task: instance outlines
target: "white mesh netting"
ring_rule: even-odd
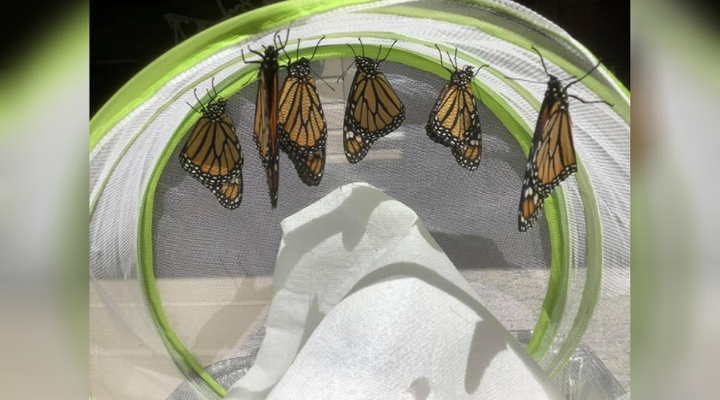
[[[181,170],[175,149],[156,187],[151,221],[152,259],[159,297],[172,330],[200,364],[217,377],[221,385],[229,387],[250,364],[264,333],[263,323],[270,298],[274,264],[280,237],[279,221],[346,183],[365,180],[413,208],[449,257],[478,292],[489,309],[510,330],[524,331],[534,329],[548,285],[551,245],[546,222],[542,217],[528,235],[517,232],[517,205],[526,160],[519,143],[493,113],[482,105],[479,112],[483,130],[483,160],[478,171],[470,173],[458,167],[449,150],[430,141],[423,130],[430,110],[446,79],[406,64],[386,62],[381,66],[406,106],[406,120],[398,130],[375,144],[366,159],[355,166],[346,162],[342,149],[342,118],[353,68],[345,80],[335,81],[352,60],[337,58],[312,64],[336,90],[317,82],[329,127],[326,172],[320,187],[310,188],[301,183],[285,155],[281,159],[279,208],[270,210],[264,173],[250,135],[256,84],[249,85],[230,98],[228,110],[236,126],[245,154],[245,197],[239,210],[224,210],[210,192]],[[140,215],[152,174],[173,134],[191,110],[185,102],[194,102],[193,89],[204,92],[213,76],[217,85],[246,66],[240,60],[240,48],[271,42],[272,31],[222,49],[174,78],[112,128],[91,152],[90,173],[90,256],[94,306],[91,310],[91,359],[94,394],[97,398],[166,398],[184,379],[160,337],[138,276]],[[593,350],[620,383],[605,379],[594,392],[613,397],[629,389],[629,243],[630,125],[608,106],[571,103],[575,145],[592,184],[600,222],[602,268],[601,294],[583,341],[589,353]],[[538,25],[567,36],[557,28],[518,7],[527,20],[514,19],[491,8],[461,3],[382,1],[317,15],[293,23],[289,40],[328,34],[322,46],[357,42],[359,34],[367,45],[390,42],[372,36],[389,34],[400,38],[395,48],[437,58],[437,51],[423,42],[459,47],[461,58],[474,57],[511,76],[542,81],[546,77],[535,54],[475,27],[441,20],[377,13],[399,3],[424,12],[437,11],[493,23],[551,50],[582,69],[593,65],[587,54],[538,29]],[[574,176],[563,184],[572,263],[567,304],[555,344],[540,364],[548,368],[581,310],[588,256],[586,205]],[[477,78],[500,96],[532,127],[538,112],[526,99],[497,77],[483,70]],[[580,83],[571,91],[587,100],[598,97]],[[535,99],[542,100],[544,85],[523,84]],[[194,372],[181,367],[209,397],[214,395]],[[592,75],[611,90],[617,85],[600,71]],[[173,398],[193,398],[198,395],[187,386]],[[555,65],[547,67],[562,78],[567,75]],[[314,47],[316,40],[303,41],[302,48]],[[180,365],[186,361],[170,351]]]

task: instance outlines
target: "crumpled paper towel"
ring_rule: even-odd
[[[368,184],[357,183],[344,186],[282,222],[283,236],[276,264],[273,298],[266,325],[266,335],[253,366],[228,392],[227,399],[501,399],[559,399],[564,398],[543,371],[529,356],[522,347],[481,304],[479,298],[438,246],[411,209]]]

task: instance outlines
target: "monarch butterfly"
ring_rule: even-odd
[[[253,63],[260,64],[258,72],[258,88],[256,100],[256,110],[254,126],[254,135],[256,146],[258,150],[264,167],[266,171],[272,209],[277,207],[279,180],[279,162],[278,113],[278,74],[279,66],[278,61],[279,51],[283,50],[289,36],[289,28],[287,34],[284,45],[276,32],[273,38],[274,45],[264,47],[264,53],[248,48],[253,53],[261,57],[262,61],[246,61],[242,50],[241,54],[244,62],[249,64]]]
[[[324,36],[318,42],[310,59],[299,57],[299,38],[296,54],[296,61],[292,63],[289,55],[285,54],[288,60],[288,75],[284,81],[279,100],[279,118],[278,125],[280,133],[280,146],[288,155],[295,166],[301,180],[306,184],[312,186],[318,185],[322,179],[325,162],[325,146],[327,138],[327,127],[323,111],[314,80],[311,74],[310,62],[314,57]]]
[[[451,75],[450,81],[442,90],[430,114],[426,128],[427,135],[434,141],[450,148],[459,164],[470,171],[478,168],[482,147],[482,143],[480,122],[477,116],[477,104],[471,85],[474,78],[485,65],[481,65],[475,72],[472,66],[467,65],[462,70],[458,69],[457,56],[457,47],[455,51],[455,63],[450,55],[446,53],[453,68],[452,70],[444,66],[441,49],[436,45],[440,55],[441,64]]]
[[[194,94],[201,108],[200,110],[189,104],[192,109],[203,115],[194,127],[179,155],[181,166],[192,176],[216,194],[222,205],[230,209],[236,209],[242,199],[242,169],[244,161],[242,149],[230,119],[226,113],[226,101],[217,95],[213,81],[213,86],[214,97],[207,91],[210,101],[206,106],[199,100],[195,89]],[[235,182],[231,200],[227,201],[218,194],[227,193],[219,188],[231,181]]]
[[[539,51],[533,45],[532,49],[539,55],[543,68],[549,79],[543,102],[541,106],[535,129],[532,146],[528,160],[522,188],[519,208],[518,227],[521,232],[527,231],[537,219],[540,210],[544,201],[560,183],[577,170],[577,164],[572,134],[572,125],[569,113],[569,97],[574,98],[585,104],[600,103],[611,104],[603,100],[597,101],[586,101],[577,96],[566,93],[569,87],[581,81],[592,73],[600,65],[600,61],[583,76],[563,86],[560,79],[548,72],[543,58]],[[527,81],[534,83],[546,83],[535,81]],[[524,79],[509,78],[519,80]]]
[[[384,59],[379,59],[382,49],[381,45],[375,60],[365,56],[362,40],[358,38],[362,49],[362,56],[358,56],[353,48],[348,44],[355,57],[353,63],[357,64],[357,70],[353,79],[347,102],[343,128],[343,139],[346,158],[349,162],[354,164],[362,160],[367,154],[373,142],[397,129],[405,118],[405,110],[403,104],[383,73],[378,71],[379,64],[387,59],[396,41],[391,45]],[[340,79],[345,76],[346,72]]]

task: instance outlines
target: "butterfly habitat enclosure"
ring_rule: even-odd
[[[174,399],[223,398],[230,387],[250,370],[263,340],[273,291],[275,265],[282,234],[281,221],[347,184],[364,181],[410,207],[490,311],[513,334],[568,398],[619,398],[629,393],[630,293],[630,94],[603,65],[584,47],[556,25],[529,10],[506,0],[430,1],[313,0],[282,2],[229,19],[179,44],[129,81],[91,120],[90,166],[91,398],[102,399]],[[321,146],[304,153],[277,139],[274,159],[256,140],[258,104],[271,104],[266,98],[259,102],[258,85],[267,85],[260,63],[269,45],[285,45],[277,60],[308,58],[326,127]],[[545,192],[538,190],[542,211],[526,233],[519,224],[518,203],[527,192],[527,163],[548,86],[548,73],[559,78],[563,86],[584,76],[568,90],[572,137],[557,143],[574,146],[575,171]],[[393,128],[372,137],[358,160],[347,127],[360,68],[355,57],[363,54],[373,61],[401,102],[385,121]],[[198,178],[211,170],[192,173],[193,135],[216,104],[218,130],[226,117],[242,150],[224,161],[227,179],[210,182]],[[447,117],[437,101],[453,91],[451,74],[470,66],[467,83],[473,98],[466,124],[479,149],[451,147],[428,125]],[[264,94],[279,95],[289,72],[281,67],[277,73],[278,87]],[[305,158],[322,147],[321,164],[305,163]],[[277,206],[272,208],[267,185],[275,186]],[[452,143],[453,125],[443,131]],[[281,114],[281,129],[292,130]],[[264,120],[275,125],[277,115]]]

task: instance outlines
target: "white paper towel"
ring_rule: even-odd
[[[478,297],[435,242],[411,209],[367,184],[356,183],[344,186],[282,222],[283,236],[276,265],[273,298],[266,326],[266,334],[253,368],[228,391],[227,399],[524,399],[559,399],[563,398],[540,367],[530,358],[522,347],[482,305]]]

